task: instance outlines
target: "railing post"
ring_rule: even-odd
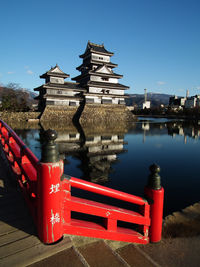
[[[150,172],[151,172],[148,179],[148,183],[146,187],[145,188],[145,194],[150,201],[150,216],[151,220],[150,231],[150,242],[158,242],[161,240],[162,230],[163,211],[164,195],[164,190],[162,186],[161,185],[161,179],[159,174],[158,173],[160,172],[160,168],[158,165],[154,164],[149,167]]]
[[[57,133],[53,130],[50,129],[44,132],[44,143],[42,147],[42,156],[41,160],[38,165],[38,173],[37,196],[37,222],[38,234],[41,241],[47,244],[50,244],[55,242],[62,238],[63,234],[62,219],[62,208],[61,183],[60,178],[63,173],[63,161],[60,161],[59,158],[57,147],[54,141],[57,137]]]

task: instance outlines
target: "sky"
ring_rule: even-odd
[[[126,93],[132,93],[143,94],[145,88],[150,92],[185,96],[187,88],[191,95],[200,94],[200,0],[92,0],[56,0],[2,0],[0,7],[0,84],[16,83],[23,87],[31,90],[43,84],[44,80],[38,77],[57,64],[66,73],[71,75],[65,81],[69,81],[80,73],[75,69],[83,62],[79,56],[85,51],[88,40],[94,43],[100,44],[104,43],[106,50],[114,52],[111,62],[118,64],[115,73],[122,74],[123,78],[118,82],[131,87]]]

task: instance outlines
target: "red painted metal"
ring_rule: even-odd
[[[60,178],[62,174],[63,168],[63,162],[61,161],[57,163],[38,163],[38,191],[37,203],[38,207],[37,212],[37,222],[38,234],[41,241],[45,243],[49,244],[53,243],[57,241],[63,236],[62,217],[62,202],[61,204],[62,199],[61,186]]]
[[[69,223],[64,224],[64,232],[69,234],[76,235],[91,237],[108,239],[112,240],[128,242],[132,242],[142,244],[147,244],[149,241],[148,237],[144,237],[143,235],[138,232],[131,229],[129,229],[121,227],[117,227],[117,231],[107,230],[106,231],[105,227],[93,222],[84,221],[82,220],[72,219],[70,225]]]
[[[77,188],[85,190],[99,194],[110,197],[125,201],[136,204],[141,205],[143,205],[148,202],[143,198],[129,194],[116,190],[106,187],[89,182],[82,180],[77,178],[71,177],[70,181],[72,186]]]
[[[23,142],[11,128],[4,122],[0,119],[0,134],[1,142],[4,152],[13,171],[16,174],[17,180],[20,186],[25,199],[29,207],[31,213],[35,222],[36,222],[36,212],[37,204],[36,206],[37,184],[37,165],[39,161],[35,155],[32,152]]]
[[[64,232],[68,234],[82,235],[87,236],[100,238],[111,239],[122,241],[133,242],[145,244],[149,242],[148,231],[150,225],[149,210],[149,203],[142,198],[122,192],[88,182],[72,177],[69,179],[64,179],[62,183],[64,207],[63,216],[64,222]],[[107,196],[135,204],[139,205],[141,211],[136,212],[118,207],[100,203],[86,199],[71,196],[71,187],[75,187],[84,190]],[[89,221],[73,219],[72,212],[76,212],[95,216],[101,219],[101,222],[95,223],[95,217],[93,222]],[[140,233],[132,229],[133,224],[139,226]],[[119,226],[119,222],[124,222],[129,223],[125,228]]]
[[[154,202],[150,204],[144,198],[136,196],[79,179],[74,177],[68,179],[61,177],[63,173],[63,161],[52,163],[46,163],[40,162],[30,150],[7,124],[0,120],[0,138],[3,149],[13,171],[15,173],[23,194],[30,209],[38,230],[38,235],[42,242],[49,244],[56,242],[65,234],[72,234],[123,241],[140,243],[145,244],[149,242],[158,242],[161,238],[164,189],[156,190],[145,187],[145,194]],[[77,197],[71,195],[71,188],[73,187],[130,203],[139,206],[137,211],[130,210]],[[92,221],[87,219],[73,218],[74,212],[80,214],[86,214],[93,217]],[[133,225],[137,225],[137,230],[132,228]],[[150,228],[150,236],[149,233],[149,226]]]
[[[159,242],[161,239],[162,233],[163,215],[163,211],[164,193],[164,189],[162,186],[161,189],[155,190],[148,187],[145,187],[145,195],[151,199],[152,201],[152,203],[150,205],[150,215],[151,219],[150,232],[150,242]]]

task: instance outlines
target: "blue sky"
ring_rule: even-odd
[[[9,0],[0,2],[0,23],[1,27],[0,44],[0,83],[5,84],[11,82],[18,83],[25,88],[32,89],[42,84],[43,80],[38,77],[57,64],[62,70],[70,75],[69,80],[80,73],[75,68],[81,64],[79,56],[84,52],[88,41],[105,45],[106,49],[115,53],[111,61],[118,64],[115,72],[124,75],[120,82],[131,87],[127,93],[143,93],[145,88],[150,92],[157,92],[171,94],[184,95],[188,88],[191,95],[200,94],[200,0],[106,0],[76,0],[72,1],[62,0],[53,1],[49,0]]]

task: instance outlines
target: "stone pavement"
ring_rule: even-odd
[[[134,266],[138,267],[165,266],[176,267],[180,266],[195,267],[200,267],[200,203],[193,204],[180,212],[176,212],[171,215],[166,217],[163,226],[163,237],[161,242],[154,244],[142,245],[106,240],[102,240],[77,236],[68,236],[71,240],[72,246],[62,252],[31,265],[31,267],[56,266],[81,266],[102,267],[121,266]]]

